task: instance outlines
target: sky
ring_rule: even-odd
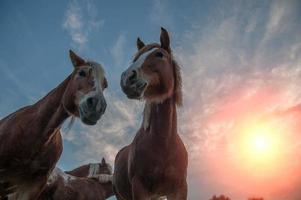
[[[108,103],[106,113],[96,126],[85,126],[78,119],[70,130],[66,125],[62,128],[64,143],[64,151],[57,165],[65,171],[89,162],[99,162],[104,156],[112,165],[117,151],[131,142],[142,120],[143,101],[128,100],[120,89],[119,82],[122,71],[128,67],[136,51],[136,39],[138,35],[145,43],[158,42],[161,25],[170,32],[171,44],[175,58],[181,66],[183,79],[184,105],[178,109],[179,132],[189,152],[189,166],[188,170],[189,200],[208,199],[213,195],[225,194],[235,200],[242,200],[252,196],[262,196],[267,199],[284,200],[301,199],[301,137],[300,133],[301,71],[301,1],[297,0],[254,0],[250,1],[230,0],[154,0],[148,1],[58,0],[54,1],[34,0],[30,2],[2,0],[0,4],[0,71],[1,75],[0,118],[26,105],[33,104],[61,82],[73,71],[67,50],[72,49],[84,58],[99,62],[104,66],[109,85],[104,95]],[[269,126],[273,135],[267,140],[275,140],[274,158],[244,153],[247,145],[242,145],[245,133],[262,123]],[[260,164],[252,165],[258,161],[257,157],[261,157]],[[287,108],[290,112],[278,112]],[[291,112],[290,107],[296,108]]]

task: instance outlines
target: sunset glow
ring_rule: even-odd
[[[242,156],[247,157],[248,161],[251,165],[256,164],[263,164],[266,166],[273,163],[270,162],[274,162],[278,159],[281,159],[281,153],[284,148],[283,143],[282,145],[283,138],[281,138],[281,134],[277,131],[277,127],[272,127],[266,124],[257,123],[247,127],[242,131],[241,142],[241,148]],[[279,131],[279,126],[278,129]]]
[[[187,200],[222,200],[217,197],[227,197],[231,200],[301,200],[301,4],[301,0],[279,0],[271,1],[253,0],[193,1],[177,0],[123,1],[83,0],[39,1],[19,1],[1,0],[0,5],[0,74],[0,200],[5,199],[7,187],[11,191],[32,190],[38,194],[37,180],[28,181],[37,167],[39,180],[51,179],[53,168],[57,167],[64,171],[70,171],[83,165],[102,162],[102,157],[115,171],[113,179],[125,177],[123,188],[130,189],[133,184],[126,172],[144,182],[142,190],[151,191],[156,188],[163,194],[168,185],[155,180],[171,179],[169,185],[185,196],[185,178],[188,186]],[[104,67],[101,74],[90,73],[95,63],[89,61],[94,61]],[[99,193],[80,186],[79,197],[84,193],[95,195]],[[112,190],[119,181],[108,181],[113,186],[104,188]],[[13,196],[31,197],[31,191]],[[95,164],[89,171],[96,172]],[[107,200],[117,200],[114,195]],[[19,109],[21,116],[15,116]],[[45,191],[50,191],[47,183]],[[71,49],[77,56],[70,54]],[[127,193],[136,193],[133,189]]]
[[[260,177],[265,178],[274,178],[278,176],[281,169],[281,164],[275,164],[278,163],[285,163],[285,152],[286,148],[285,143],[286,138],[283,136],[282,131],[285,128],[273,123],[254,121],[251,122],[247,120],[242,126],[238,128],[237,132],[239,132],[238,138],[234,143],[238,149],[235,156],[236,158],[236,162],[241,164],[238,166],[242,170],[252,178],[256,178]]]

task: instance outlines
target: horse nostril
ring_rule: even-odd
[[[130,75],[128,79],[130,80],[128,81],[134,81],[135,80],[137,76],[137,72],[134,70],[133,70],[131,75]]]
[[[90,108],[92,108],[96,106],[97,102],[97,98],[91,97],[90,96],[87,100],[87,106]]]

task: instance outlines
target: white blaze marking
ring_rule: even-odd
[[[134,69],[140,68],[145,61],[148,56],[153,52],[158,49],[156,48],[155,48],[151,49],[152,50],[146,52],[139,56],[139,58],[132,64],[130,68],[136,68]]]
[[[138,59],[130,65],[130,67],[125,71],[127,71],[131,72],[135,70],[136,72],[140,67],[141,69],[141,67],[149,55],[154,52],[154,51],[158,49],[159,48],[155,48],[151,49],[151,50],[144,53],[140,55]],[[126,79],[128,78],[124,79],[123,80],[123,84],[126,85]]]
[[[90,97],[101,96],[103,95],[102,84],[104,77],[104,70],[102,66],[98,63],[93,61],[88,61],[88,64],[90,64],[86,67],[90,67],[92,68],[92,72],[94,84],[95,90],[92,91],[88,93],[83,95],[80,100],[80,105],[83,101],[84,102]],[[98,101],[98,103],[96,107],[96,110],[99,111],[101,106],[100,101]]]

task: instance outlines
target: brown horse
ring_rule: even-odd
[[[105,159],[103,158],[101,163],[92,163],[85,165],[81,166],[70,171],[65,171],[65,173],[75,176],[80,177],[92,177],[98,174],[111,174],[112,170],[112,168],[110,164],[106,163]]]
[[[103,159],[101,163],[97,163],[85,165],[68,172],[62,172],[59,168],[55,168],[48,180],[47,185],[45,189],[40,196],[38,200],[45,200],[49,199],[54,200],[66,200],[70,199],[75,200],[104,200],[112,196],[113,196],[112,183],[112,169],[110,165]]]
[[[74,67],[74,71],[63,82],[35,104],[22,108],[6,117],[0,121],[0,193],[3,199],[5,195],[14,191],[14,199],[31,200],[36,199],[45,185],[50,172],[52,171],[62,152],[62,141],[60,132],[60,128],[64,121],[70,116],[75,117],[79,117],[83,123],[90,125],[94,125],[104,113],[106,108],[106,103],[103,94],[103,90],[108,86],[104,75],[104,71],[101,65],[95,62],[88,62],[76,55],[74,52],[70,51],[70,57]]]
[[[181,87],[181,77],[179,67],[173,59],[171,52],[169,36],[167,31],[163,28],[161,28],[160,44],[153,44],[145,45],[138,37],[137,42],[138,52],[135,56],[132,65],[121,75],[121,85],[122,89],[127,96],[132,99],[146,99],[142,124],[131,144],[119,151],[115,160],[115,167],[113,175],[113,188],[118,200],[140,200],[157,199],[165,195],[168,200],[187,200],[187,187],[186,178],[188,161],[186,149],[177,132],[177,115],[176,106],[180,104],[182,100]]]

